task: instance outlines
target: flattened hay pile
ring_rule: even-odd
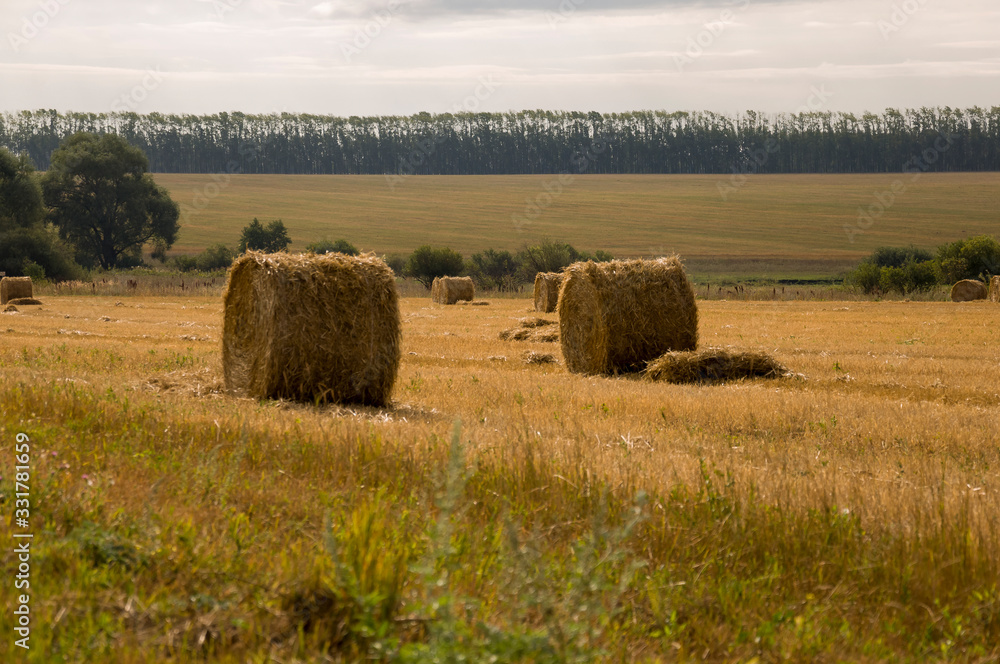
[[[734,351],[718,348],[709,348],[699,351],[686,352],[682,351],[670,352],[650,362],[643,374],[644,378],[653,381],[675,383],[704,383],[721,382],[753,378],[776,378],[792,376],[791,372],[767,353],[756,351]]]

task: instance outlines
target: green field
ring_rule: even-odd
[[[346,238],[361,248],[384,254],[406,254],[422,244],[451,247],[467,256],[487,248],[515,250],[544,238],[568,242],[583,250],[605,249],[620,257],[679,252],[693,273],[718,277],[819,278],[838,276],[877,246],[911,244],[928,249],[971,235],[996,232],[1000,218],[1000,173],[919,175],[811,175],[751,176],[741,185],[730,176],[617,176],[579,175],[560,187],[558,176],[413,176],[391,184],[384,176],[196,175],[157,174],[156,178],[184,209],[176,252],[193,253],[216,241],[236,245],[242,227],[252,219],[282,219],[290,231],[295,251],[313,240]],[[897,193],[884,212],[858,228],[860,207],[878,206],[877,193],[886,202],[895,182]],[[539,203],[534,216],[526,214],[532,202]]]

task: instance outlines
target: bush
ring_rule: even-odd
[[[209,247],[197,257],[196,263],[199,270],[209,272],[219,270],[225,270],[229,268],[233,262],[236,256],[234,251],[222,243],[218,243]]]
[[[198,259],[194,256],[190,256],[180,255],[173,258],[175,267],[182,272],[186,272],[195,271],[198,267]]]
[[[59,237],[57,229],[50,224],[40,224],[32,227],[16,229],[0,235],[0,271],[6,272],[7,276],[33,276],[27,273],[33,269],[40,269],[45,278],[55,281],[83,279],[83,269],[73,260],[73,249]]]
[[[283,222],[279,219],[271,221],[265,228],[258,219],[254,218],[252,222],[242,229],[238,252],[242,254],[249,250],[254,250],[272,253],[283,251],[292,243]]]
[[[982,279],[988,281],[988,277],[1000,273],[1000,243],[995,238],[985,235],[981,235],[941,246],[938,251],[938,261],[941,266],[942,275],[946,278],[949,283],[965,279]]]
[[[404,276],[405,271],[406,269],[407,261],[406,257],[396,254],[384,258],[385,263],[390,267],[396,276]]]
[[[318,254],[339,253],[351,256],[356,256],[360,254],[359,249],[345,239],[339,239],[333,242],[324,239],[307,245],[306,251]]]
[[[471,256],[468,272],[479,287],[485,290],[512,291],[516,290],[523,281],[519,276],[521,266],[516,257],[507,251],[498,251],[490,249]]]
[[[460,276],[464,269],[464,261],[461,255],[449,248],[435,248],[425,245],[415,250],[408,260],[406,265],[405,274],[416,279],[429,289],[434,279],[443,276]]]
[[[912,245],[909,247],[880,247],[875,250],[867,260],[878,267],[900,268],[909,263],[919,263],[932,260],[935,257],[928,251],[916,248]]]

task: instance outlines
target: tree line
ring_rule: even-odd
[[[964,279],[980,280],[988,284],[992,276],[1000,273],[1000,242],[992,236],[982,235],[960,240],[939,246],[936,253],[914,247],[880,247],[848,274],[845,284],[859,289],[868,295],[881,295],[892,292],[906,294],[930,289],[937,285],[948,285]]]
[[[52,153],[64,139],[78,132],[118,135],[147,155],[152,172],[279,174],[381,174],[400,177],[415,174],[548,174],[568,171],[613,174],[828,173],[875,173],[904,171],[918,159],[922,170],[940,172],[1000,170],[1000,106],[989,108],[952,108],[888,109],[881,113],[809,112],[794,114],[768,114],[750,111],[735,116],[708,112],[641,111],[622,113],[527,111],[501,113],[421,113],[410,116],[343,117],[306,114],[247,114],[238,112],[201,115],[60,112],[49,110],[0,113],[0,145],[17,154],[25,154],[38,169],[48,170]],[[581,160],[580,154],[597,153],[597,159]]]

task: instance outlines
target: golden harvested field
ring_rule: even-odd
[[[736,180],[731,176],[624,176],[578,175],[563,186],[557,176],[413,176],[391,186],[384,176],[185,175],[157,174],[156,179],[182,207],[181,230],[174,251],[193,254],[216,242],[236,246],[242,228],[256,216],[263,222],[281,218],[289,230],[293,251],[302,251],[309,242],[344,238],[365,250],[383,255],[408,254],[420,245],[448,246],[466,256],[490,248],[513,251],[545,239],[569,243],[584,251],[606,250],[621,258],[680,253],[695,273],[729,277],[810,278],[839,276],[881,245],[914,245],[931,251],[945,243],[980,234],[994,234],[1000,217],[1000,173],[906,175],[890,173],[871,175],[765,175]],[[875,210],[870,220],[859,217],[859,208]]]
[[[121,297],[45,295],[43,305],[0,316],[0,436],[12,450],[17,432],[31,439],[32,652],[13,647],[11,610],[0,614],[3,661],[225,661],[444,661],[455,654],[500,661],[996,661],[1000,654],[1000,380],[1000,309],[991,303],[700,302],[700,344],[770,351],[800,378],[686,387],[567,374],[557,344],[501,341],[497,334],[530,314],[528,300],[504,299],[483,307],[431,305],[429,298],[404,298],[404,355],[391,409],[320,407],[234,398],[221,393],[221,299],[217,294]],[[528,350],[554,354],[560,364],[526,365],[520,358]],[[2,469],[5,502],[13,491],[10,460]],[[0,591],[5,607],[14,606],[12,582]],[[17,563],[9,550],[3,558],[7,579]]]

